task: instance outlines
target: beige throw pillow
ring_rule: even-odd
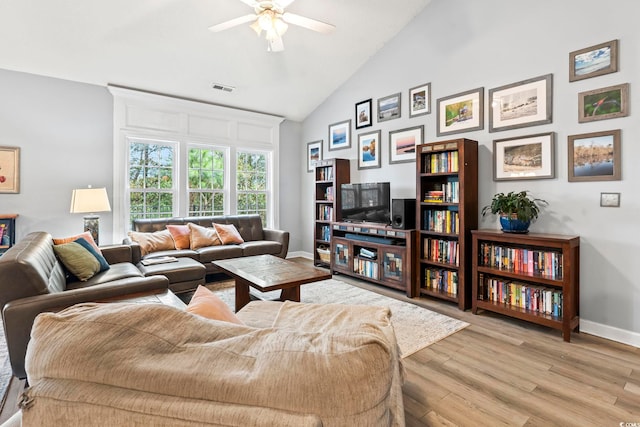
[[[214,227],[205,227],[198,225],[194,223],[187,223],[191,233],[190,240],[190,246],[192,250],[194,250],[202,247],[215,246],[221,245],[222,243]]]
[[[214,226],[217,232],[220,239],[224,245],[231,244],[239,244],[245,242],[236,228],[233,224],[221,224],[213,223]]]
[[[149,232],[140,232],[130,231],[128,234],[131,240],[139,244],[141,249],[142,257],[150,253],[165,250],[171,250],[175,249],[174,241],[168,229],[163,230],[151,233]]]

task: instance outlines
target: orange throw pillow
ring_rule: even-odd
[[[169,231],[174,241],[175,247],[177,249],[190,249],[190,228],[186,225],[166,225],[166,227]]]
[[[214,226],[221,240],[224,245],[231,244],[239,244],[245,242],[236,228],[233,224],[221,224],[213,223]]]
[[[244,325],[244,324],[222,300],[207,288],[199,284],[194,294],[185,311],[210,319],[224,321]]]
[[[80,238],[84,238],[88,242],[101,254],[102,253],[89,231],[74,236],[63,238],[54,238],[53,241],[54,245],[58,245],[73,242]]]
[[[143,256],[153,252],[176,249],[171,233],[166,229],[154,232],[141,232],[129,231],[128,234],[131,240],[139,244]]]
[[[205,247],[221,245],[222,243],[214,227],[205,227],[192,223],[187,223],[188,226],[191,232],[191,237],[190,243],[192,251],[193,250],[203,247]]]

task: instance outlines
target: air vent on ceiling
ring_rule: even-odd
[[[227,85],[225,85],[217,83],[213,83],[212,86],[212,88],[216,90],[220,90],[226,92],[233,92],[235,89],[235,87]]]

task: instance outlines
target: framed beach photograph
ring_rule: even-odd
[[[580,123],[614,118],[628,116],[629,83],[619,85],[607,87],[579,93],[578,119]]]
[[[380,122],[401,118],[401,93],[397,93],[392,95],[391,95],[378,99],[377,104],[378,111],[378,115],[377,119],[379,123]]]
[[[307,143],[307,161],[308,167],[307,172],[313,172],[315,165],[318,161],[322,160],[322,140]]]
[[[409,89],[409,117],[411,118],[429,114],[431,110],[430,100],[431,96],[431,83],[427,83],[416,87]]]
[[[358,169],[364,169],[381,168],[381,147],[380,140],[382,131],[378,130],[360,134],[358,137]]]
[[[568,182],[593,181],[604,181],[621,180],[621,130],[615,130],[568,136]]]
[[[533,135],[501,139],[493,141],[494,160],[493,165],[494,181],[538,179],[555,178],[555,136],[553,132]]]
[[[392,164],[410,162],[414,162],[416,159],[416,147],[423,143],[424,133],[424,125],[408,128],[389,132],[389,163]]]
[[[372,126],[372,98],[355,104],[355,128],[358,129],[364,128]]]
[[[345,121],[339,122],[329,125],[329,134],[328,138],[329,144],[329,151],[344,149],[351,147],[351,119]]]
[[[19,193],[20,151],[20,147],[0,147],[0,193]]]
[[[441,136],[451,134],[484,129],[484,114],[483,110],[484,102],[484,89],[483,87],[437,99],[437,136]]]
[[[569,53],[569,81],[571,82],[611,73],[618,71],[618,40],[613,40]]]
[[[489,90],[489,132],[501,131],[550,123],[552,122],[552,73],[492,89]]]

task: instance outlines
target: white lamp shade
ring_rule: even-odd
[[[107,212],[111,210],[106,188],[89,188],[85,189],[74,189],[72,195],[70,213],[86,213]]]

